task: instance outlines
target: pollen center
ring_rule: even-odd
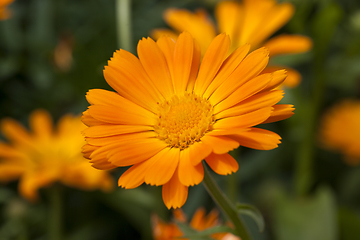
[[[213,109],[212,105],[205,99],[201,98],[194,94],[190,93],[186,93],[182,96],[174,96],[169,100],[159,104],[159,110],[157,122],[155,126],[155,131],[158,135],[158,138],[166,142],[171,147],[179,148],[182,150],[188,147],[202,138],[205,133],[211,130],[214,122]]]

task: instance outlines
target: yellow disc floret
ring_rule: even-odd
[[[159,104],[159,110],[157,122],[155,125],[155,131],[160,139],[164,141],[171,147],[179,148],[182,150],[193,144],[195,142],[200,140],[206,132],[210,131],[214,122],[213,109],[212,105],[205,99],[201,98],[194,94],[190,93],[185,93],[184,95],[180,96],[175,95],[169,100]]]

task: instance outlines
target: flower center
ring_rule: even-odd
[[[171,147],[179,148],[182,150],[190,146],[195,142],[200,141],[201,137],[207,132],[211,130],[214,122],[213,109],[212,105],[205,99],[201,98],[194,94],[190,93],[186,93],[182,96],[174,96],[168,101],[159,104],[159,109],[158,118],[154,128],[156,133],[158,134],[158,138],[166,142]]]

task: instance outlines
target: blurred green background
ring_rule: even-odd
[[[324,111],[343,98],[360,98],[360,0],[291,0],[297,10],[292,20],[276,33],[305,34],[313,39],[314,47],[309,53],[279,57],[271,61],[293,67],[303,75],[302,83],[295,89],[287,89],[283,102],[296,105],[295,115],[288,120],[263,126],[278,133],[282,138],[282,145],[271,151],[259,151],[241,148],[232,153],[240,161],[240,170],[233,176],[215,176],[217,180],[229,197],[257,206],[266,220],[265,232],[260,233],[251,218],[244,218],[256,240],[336,240],[357,240],[360,235],[360,168],[347,166],[343,161],[340,154],[327,151],[320,147],[317,140],[319,119]],[[94,88],[110,89],[103,78],[102,70],[118,46],[115,6],[115,0],[16,0],[10,7],[13,13],[11,18],[0,22],[0,118],[12,117],[27,125],[29,112],[41,107],[51,112],[55,120],[68,112],[79,114],[89,106],[84,97],[87,90]],[[132,190],[117,189],[112,193],[88,192],[62,187],[64,199],[63,224],[64,239],[70,240],[87,239],[152,239],[150,219],[151,214],[155,213],[168,220],[171,215],[162,202],[160,187],[142,186]],[[41,191],[42,201],[32,205],[17,194],[17,182],[0,185],[0,239],[47,239],[48,197],[47,189]],[[181,7],[193,10],[200,7],[207,9],[212,13],[217,0],[188,0],[184,1],[168,0],[133,0],[131,4],[132,38],[134,47],[142,37],[147,37],[153,28],[166,27],[161,13],[168,7]],[[190,189],[188,199],[182,210],[190,217],[198,207],[203,206],[210,211],[215,205],[201,184]],[[125,169],[118,169],[112,173],[115,180]],[[238,187],[235,193],[231,184],[235,182]]]

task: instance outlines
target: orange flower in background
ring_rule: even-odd
[[[186,238],[179,238],[184,235],[180,228],[173,222],[167,223],[160,219],[157,215],[152,215],[152,228],[153,236],[154,240],[173,240],[180,239],[189,240]],[[219,212],[214,209],[210,213],[206,215],[204,208],[199,208],[194,214],[191,220],[189,225],[195,230],[202,231],[215,226],[220,225],[219,216]],[[221,240],[240,240],[240,238],[230,233],[217,233],[211,235],[212,239]],[[186,223],[187,221],[185,216],[181,209],[175,209],[174,212],[174,219],[179,222]]]
[[[310,39],[304,36],[283,34],[269,39],[269,37],[288,22],[294,13],[294,8],[292,4],[288,3],[277,4],[275,0],[243,0],[242,2],[232,1],[222,1],[217,4],[215,10],[215,15],[217,22],[217,26],[212,22],[207,12],[203,10],[199,10],[196,12],[191,12],[185,9],[169,9],[165,11],[164,18],[167,24],[175,30],[161,29],[156,29],[152,31],[152,35],[156,40],[161,36],[166,35],[176,39],[179,32],[188,31],[200,44],[203,54],[212,40],[218,33],[225,33],[229,35],[232,42],[230,48],[230,52],[245,44],[249,44],[255,49],[264,46],[269,49],[271,57],[281,54],[292,54],[306,52],[312,47],[312,43]],[[297,86],[301,80],[300,74],[295,70],[290,68],[286,68],[288,75],[284,85],[291,88]],[[270,66],[264,72],[271,72],[285,68],[279,66]]]
[[[341,152],[345,157],[344,159],[347,164],[352,165],[356,165],[360,164],[360,101],[347,99],[337,104],[325,113],[322,119],[320,127],[320,140],[323,145],[329,149]]]
[[[15,0],[0,0],[0,20],[4,20],[9,18],[11,15],[11,14],[10,10],[7,9],[8,5],[9,5]]]
[[[56,129],[53,129],[51,118],[47,112],[43,110],[36,110],[30,116],[29,120],[31,131],[29,132],[19,123],[12,119],[8,118],[1,120],[1,132],[8,138],[10,143],[0,142],[0,181],[4,182],[19,179],[19,190],[22,195],[29,200],[35,200],[38,198],[37,189],[48,186],[54,182],[58,181],[66,185],[84,190],[101,189],[105,191],[111,190],[113,186],[113,181],[111,177],[107,172],[94,169],[82,155],[80,150],[84,142],[81,132],[85,127],[79,117],[74,117],[70,115],[66,115],[61,118]]]
[[[144,183],[162,187],[162,194],[165,205],[169,208],[179,208],[186,202],[189,187],[200,183],[204,176],[202,159],[218,174],[226,175],[238,170],[238,163],[228,152],[242,145],[253,149],[269,150],[277,147],[280,142],[280,136],[270,131],[253,127],[259,124],[285,119],[293,115],[293,105],[277,104],[283,98],[283,90],[273,90],[286,79],[285,70],[259,75],[268,64],[268,51],[263,48],[254,51],[247,55],[251,46],[245,45],[237,49],[229,56],[230,39],[226,34],[220,34],[213,40],[200,63],[200,47],[188,32],[179,35],[176,42],[169,37],[163,36],[156,42],[149,38],[140,40],[137,48],[139,58],[124,50],[116,51],[103,72],[107,82],[116,92],[98,89],[93,89],[88,92],[86,98],[91,105],[83,114],[83,122],[90,127],[84,130],[87,143],[83,148],[84,156],[89,158],[94,167],[101,169],[110,169],[118,167],[132,166],[119,179],[118,185],[128,189],[137,187]]]

